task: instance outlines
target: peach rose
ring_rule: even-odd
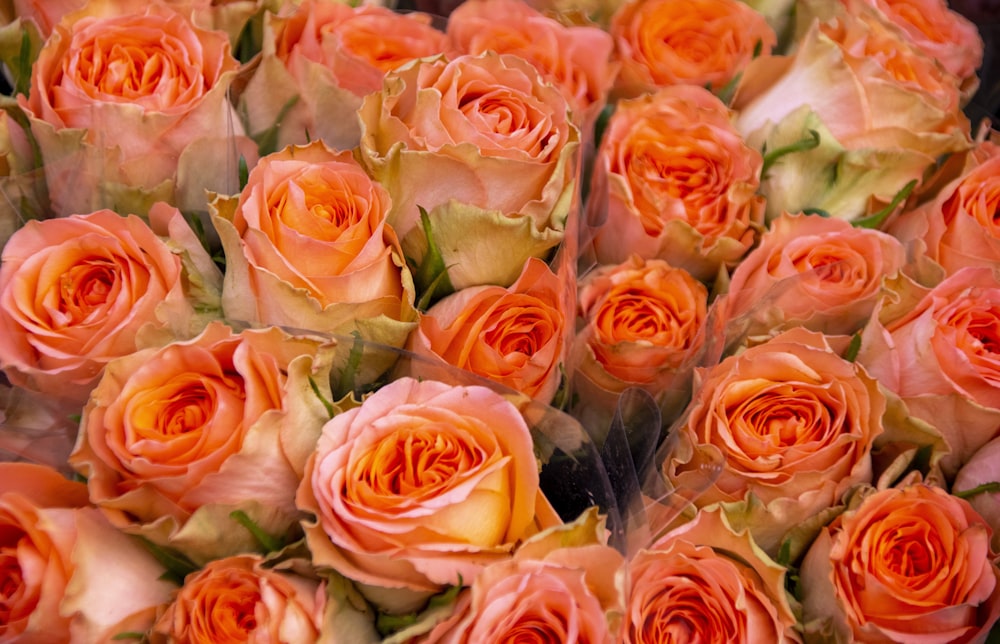
[[[238,67],[225,34],[198,28],[180,12],[163,3],[140,0],[91,0],[85,7],[64,17],[46,42],[32,68],[30,96],[19,96],[19,102],[30,118],[32,132],[41,149],[52,208],[59,215],[88,212],[105,207],[144,215],[155,201],[166,201],[184,210],[206,211],[205,189],[220,191],[238,185],[237,162],[241,154],[251,166],[256,160],[255,144],[243,136],[238,117],[227,101],[227,92]]]
[[[324,585],[306,577],[265,566],[262,556],[244,554],[211,561],[202,569],[189,575],[174,599],[159,618],[151,635],[151,642],[272,642],[276,643],[317,642],[320,633],[325,606]]]
[[[532,258],[526,264],[521,276],[510,287],[480,286],[463,289],[437,302],[421,318],[409,341],[408,348],[419,356],[460,368],[525,394],[543,403],[550,402],[558,389],[568,348],[567,335],[571,330],[566,308],[565,286],[543,261]],[[410,374],[420,378],[422,362],[413,361]]]
[[[795,629],[796,620],[785,589],[786,569],[776,563],[758,548],[746,531],[738,532],[732,529],[721,509],[699,510],[692,521],[670,532],[633,556],[619,581],[628,587],[623,643],[631,644],[653,644],[672,641],[677,635],[692,641],[716,642],[727,641],[788,643],[802,641]]]
[[[946,474],[952,475],[976,450],[998,435],[1000,424],[1000,376],[997,358],[997,329],[1000,324],[1000,279],[993,268],[963,268],[931,289],[913,286],[884,296],[864,331],[857,359],[885,387],[899,396],[906,404],[910,414],[935,426],[951,450],[941,463]]]
[[[438,381],[401,378],[379,389],[359,406],[336,416],[325,425],[297,495],[298,506],[315,517],[302,523],[315,565],[332,568],[357,582],[373,602],[391,612],[409,611],[446,586],[473,579],[487,564],[508,558],[518,543],[542,528],[558,523],[539,488],[539,477],[529,427],[515,406],[491,390],[478,386],[453,386]]]
[[[1000,227],[993,217],[1000,207],[1000,146],[989,142],[978,144],[975,154],[968,155],[966,165],[961,175],[939,191],[933,199],[901,215],[889,225],[888,231],[910,247],[917,261],[930,260],[949,275],[966,266],[996,266],[1000,260]]]
[[[140,217],[103,210],[88,214],[26,223],[4,246],[0,276],[0,365],[14,384],[82,404],[108,362],[159,339],[163,333],[186,338],[198,332],[205,321],[193,310],[201,287],[206,303],[218,295],[217,272],[196,240],[182,250],[208,261],[200,264],[207,272],[201,273],[191,265],[185,267],[180,246],[160,238]],[[177,210],[158,203],[150,215],[155,220],[193,235]]]
[[[227,262],[222,304],[227,318],[255,324],[278,325],[346,335],[359,330],[363,338],[402,347],[416,318],[413,283],[393,229],[385,222],[390,205],[389,195],[366,175],[349,151],[335,152],[319,140],[306,146],[293,146],[266,156],[251,170],[246,186],[238,197],[220,198],[212,203],[213,220],[225,250]]]
[[[874,214],[887,205],[912,181],[920,182],[927,170],[936,167],[938,157],[970,148],[969,121],[959,108],[959,91],[954,77],[907,42],[906,37],[869,7],[849,0],[853,8],[849,13],[840,3],[806,0],[799,9],[801,16],[808,16],[807,7],[818,7],[824,19],[814,19],[790,55],[758,57],[748,65],[731,106],[736,110],[736,127],[755,148],[773,151],[801,146],[799,150],[771,159],[760,186],[766,199],[769,221],[782,213],[819,209],[834,217],[851,220]]]
[[[832,334],[852,334],[869,319],[887,278],[895,277],[907,261],[905,250],[896,238],[877,230],[853,227],[846,221],[813,215],[786,214],[771,222],[769,230],[762,235],[759,243],[733,271],[726,296],[720,306],[735,331],[750,335],[775,332],[793,326],[804,326],[812,330]]]
[[[253,535],[230,516],[232,511],[241,510],[265,532],[279,538],[294,531],[299,517],[293,500],[306,461],[329,414],[313,385],[329,400],[330,347],[313,338],[290,336],[276,328],[238,333],[219,323],[213,323],[195,339],[140,351],[110,363],[84,410],[78,441],[68,462],[86,478],[91,500],[103,509],[119,528],[181,551],[196,563],[260,548]]]
[[[708,290],[686,271],[673,267],[661,260],[646,260],[634,255],[621,264],[598,266],[580,279],[578,293],[579,314],[582,322],[574,341],[573,374],[574,389],[583,406],[613,409],[618,395],[628,387],[639,386],[658,399],[687,398],[690,372],[704,343],[708,308]]]
[[[3,572],[3,599],[0,623],[0,640],[7,642],[106,642],[121,634],[147,631],[154,622],[157,609],[168,602],[174,585],[160,579],[165,570],[141,545],[112,527],[97,509],[87,506],[87,488],[83,483],[71,482],[49,467],[25,463],[0,463],[0,568]]]
[[[662,464],[662,472],[675,487],[684,488],[686,479],[700,475],[699,465],[724,460],[719,478],[695,501],[699,508],[719,502],[734,504],[727,509],[738,525],[748,525],[756,542],[773,557],[784,533],[806,519],[838,502],[844,492],[856,484],[871,483],[873,474],[871,452],[875,442],[883,432],[882,416],[887,404],[876,380],[855,364],[841,357],[830,344],[836,339],[796,327],[728,358],[715,366],[696,370],[694,395],[678,433],[679,442]]]
[[[974,509],[990,525],[992,533],[991,543],[994,551],[1000,552],[1000,490],[995,487],[1000,481],[1000,436],[991,440],[975,452],[957,473],[951,488],[954,493],[961,495],[970,494],[967,498]],[[994,486],[993,489],[982,489],[981,486]]]
[[[562,242],[575,199],[579,132],[569,119],[566,101],[557,89],[542,80],[533,65],[513,55],[484,54],[479,56],[465,55],[449,60],[441,57],[416,61],[387,75],[383,91],[367,95],[361,109],[362,137],[359,154],[369,173],[391,193],[393,203],[388,220],[400,236],[405,254],[418,266],[427,252],[428,240],[421,222],[420,208],[427,212],[430,231],[454,289],[483,284],[509,285],[514,282],[529,257],[547,258],[548,252]]]
[[[718,92],[737,79],[748,63],[759,53],[769,54],[777,42],[776,35],[762,15],[740,0],[631,0],[620,5],[611,20],[610,31],[615,43],[615,55],[621,66],[614,93],[626,98],[632,98],[672,85],[697,85]]]
[[[596,187],[588,202],[588,221],[599,225],[592,240],[598,262],[605,264],[621,263],[634,253],[648,259],[657,258],[686,270],[700,280],[713,280],[720,268],[734,266],[755,242],[755,234],[763,225],[764,200],[756,194],[763,160],[758,152],[747,146],[730,122],[730,113],[721,101],[704,88],[679,84],[633,100],[620,101],[608,124],[595,161],[592,185]]]
[[[875,492],[823,528],[805,556],[800,572],[806,635],[823,634],[835,641],[881,642],[983,642],[1000,615],[1000,575],[989,542],[989,528],[967,502],[929,485],[916,484]]]
[[[409,61],[442,53],[447,47],[445,34],[433,26],[431,16],[423,13],[399,14],[385,7],[318,0],[304,0],[289,13],[267,13],[265,17],[262,56],[240,101],[247,115],[249,130],[258,137],[269,132],[275,150],[320,139],[336,149],[350,149],[358,144],[360,133],[356,113],[365,95],[380,90],[385,73]]]
[[[516,55],[533,63],[542,75],[562,92],[573,114],[573,119],[583,132],[590,132],[597,117],[604,105],[617,72],[617,66],[610,62],[613,46],[612,37],[596,25],[566,25],[543,14],[521,0],[471,0],[462,3],[449,16],[447,33],[451,46],[461,54],[480,54],[489,50]]]

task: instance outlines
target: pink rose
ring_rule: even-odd
[[[751,335],[770,333],[793,326],[804,326],[812,330],[833,334],[851,334],[867,321],[883,288],[884,281],[897,275],[906,262],[905,250],[896,238],[877,230],[853,227],[846,221],[814,215],[790,215],[786,213],[771,223],[758,244],[733,271],[727,293],[720,306],[736,332]]]
[[[916,484],[901,488],[892,488],[872,493],[855,508],[847,510],[822,530],[807,552],[800,571],[806,634],[841,641],[874,642],[982,642],[1000,615],[1000,575],[989,542],[989,528],[966,502],[930,485]]]
[[[201,30],[180,12],[161,2],[92,0],[82,10],[66,15],[46,42],[32,69],[30,96],[19,96],[20,105],[30,115],[32,132],[41,149],[53,212],[60,215],[88,212],[105,207],[144,215],[155,201],[166,201],[184,210],[206,211],[205,190],[224,191],[237,184],[237,158],[242,155],[251,167],[256,160],[255,144],[243,136],[238,117],[227,101],[227,92],[238,66],[225,33]]]
[[[97,509],[87,506],[87,487],[81,483],[71,482],[51,468],[27,463],[0,463],[0,568],[3,572],[3,597],[0,639],[6,642],[87,642],[110,641],[117,635],[148,630],[154,622],[157,609],[168,602],[174,585],[160,579],[165,570],[141,545],[112,527]]]
[[[103,509],[119,528],[181,551],[196,563],[260,547],[255,538],[229,515],[240,509],[264,532],[280,538],[294,530],[299,518],[293,499],[306,461],[329,414],[312,384],[329,399],[330,347],[309,337],[292,337],[276,328],[248,331],[239,334],[216,322],[195,339],[140,351],[110,363],[84,410],[79,437],[69,463],[86,478],[91,500]]]
[[[13,383],[83,404],[106,363],[166,336],[187,337],[198,332],[204,322],[194,311],[196,290],[202,288],[206,302],[217,296],[212,267],[202,263],[205,273],[183,264],[182,256],[136,215],[123,217],[106,209],[85,215],[29,222],[4,246],[0,276],[0,364]],[[158,203],[150,214],[166,231],[171,226],[194,237],[177,210]],[[192,255],[208,258],[196,241],[185,247]]]
[[[371,394],[360,406],[337,415],[325,425],[296,497],[299,507],[315,517],[303,523],[315,565],[332,568],[357,582],[373,602],[392,612],[412,610],[437,591],[463,580],[472,580],[487,564],[509,558],[519,541],[557,522],[539,488],[539,476],[529,429],[517,407],[491,390],[477,386],[452,386],[437,381],[400,378]]]
[[[731,123],[729,111],[723,103],[704,88],[679,84],[636,99],[620,101],[608,124],[594,163],[593,193],[588,202],[588,221],[598,226],[592,239],[598,262],[611,265],[625,261],[631,254],[664,260],[672,266],[685,269],[700,280],[714,280],[720,268],[734,266],[753,245],[764,216],[764,200],[756,194],[762,163],[760,154],[746,145]]]

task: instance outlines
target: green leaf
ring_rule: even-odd
[[[742,71],[734,76],[731,80],[716,93],[717,97],[727,106],[731,104],[737,87],[742,77]]]
[[[853,335],[845,352],[844,359],[850,362],[855,362],[856,359],[861,347],[862,340],[861,333],[859,332]]]
[[[229,516],[240,524],[249,531],[266,552],[273,552],[281,549],[284,545],[281,539],[273,537],[264,531],[242,510],[233,510]]]
[[[241,192],[247,186],[249,171],[248,165],[244,155],[240,155],[238,173],[239,171],[239,188]]]
[[[112,637],[112,640],[116,641],[123,640],[143,640],[146,638],[146,634],[141,632],[122,632]]]
[[[424,612],[447,605],[454,601],[464,586],[460,574],[458,583],[431,597],[423,611],[397,615],[379,613],[376,619],[376,630],[384,637],[415,624]]]
[[[421,295],[417,303],[417,308],[422,311],[426,311],[434,301],[454,292],[454,288],[451,284],[443,257],[434,239],[432,226],[427,212],[423,207],[419,207],[421,224],[427,241],[427,250],[422,261],[413,271],[414,282]]]
[[[18,94],[28,95],[30,89],[31,79],[31,70],[34,58],[32,50],[32,45],[30,36],[28,32],[24,30],[22,37],[18,56],[14,73],[14,90]]]
[[[275,152],[277,148],[278,136],[281,123],[287,114],[300,98],[297,94],[287,101],[280,110],[272,126],[252,136],[253,140],[257,143],[259,153],[262,156]]]
[[[968,500],[981,494],[990,493],[996,493],[1000,492],[1000,481],[994,481],[990,482],[987,482],[970,489],[958,492],[952,492],[953,496]]]
[[[331,419],[336,413],[336,409],[332,402],[327,399],[320,391],[318,385],[311,376],[308,381],[313,392],[326,409],[329,416]]]
[[[174,549],[161,546],[142,536],[136,536],[140,541],[153,556],[167,570],[160,578],[182,586],[186,576],[200,568],[182,553]]]
[[[360,332],[352,331],[354,341],[345,367],[341,373],[337,388],[338,394],[345,395],[349,392],[354,391],[356,386],[356,376],[360,368],[362,358],[364,349],[364,341]]]
[[[859,228],[878,229],[884,221],[897,207],[902,202],[909,197],[918,182],[915,178],[908,183],[896,194],[892,200],[886,207],[870,216],[852,221],[852,225]]]
[[[820,133],[810,128],[808,138],[804,138],[785,146],[783,146],[769,152],[764,153],[763,158],[763,164],[760,177],[764,177],[772,165],[780,158],[789,154],[811,150],[819,146],[821,141]]]

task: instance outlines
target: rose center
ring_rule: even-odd
[[[8,624],[15,609],[18,596],[22,594],[23,588],[22,572],[16,556],[15,547],[5,547],[0,552],[0,627]]]
[[[355,471],[360,473],[360,479],[368,488],[382,495],[395,497],[412,498],[433,492],[447,486],[459,472],[474,470],[482,461],[481,455],[466,444],[446,434],[400,430],[384,438],[360,460]]]
[[[113,262],[103,259],[91,259],[74,266],[60,277],[60,310],[69,316],[71,323],[79,323],[86,319],[95,309],[104,305],[115,288],[119,276],[117,267]]]

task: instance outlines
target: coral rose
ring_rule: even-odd
[[[400,14],[381,6],[312,0],[305,0],[288,13],[266,13],[261,58],[239,102],[247,115],[249,129],[260,141],[269,136],[272,149],[262,149],[263,154],[294,144],[301,145],[320,139],[335,149],[350,149],[358,144],[360,133],[356,113],[365,95],[380,90],[386,73],[408,61],[441,53],[447,49],[445,34],[431,25],[431,15],[420,13]]]
[[[42,152],[52,210],[59,215],[89,212],[103,207],[144,215],[155,201],[165,201],[185,210],[206,211],[206,190],[227,191],[238,185],[237,162],[241,154],[251,166],[257,157],[254,143],[242,135],[240,122],[226,96],[239,64],[230,53],[230,42],[224,33],[199,29],[182,13],[161,2],[95,0],[62,18],[32,67],[30,96],[19,96],[19,102],[31,118],[31,130]]]
[[[762,15],[740,0],[631,0],[620,5],[614,15],[609,29],[616,46],[615,55],[621,66],[614,92],[622,97],[631,98],[671,85],[697,85],[718,92],[737,79],[747,64],[759,53],[768,54],[777,43],[776,35]]]
[[[684,488],[686,479],[700,476],[699,467],[704,463],[723,462],[719,478],[695,501],[700,508],[719,502],[730,504],[727,508],[735,527],[748,526],[756,542],[773,556],[784,533],[799,523],[838,502],[844,492],[854,485],[873,481],[872,448],[883,431],[882,416],[887,404],[876,380],[857,365],[841,357],[831,346],[833,339],[798,327],[727,358],[716,366],[696,370],[694,395],[678,433],[679,441],[662,464],[662,472],[676,488]]]
[[[421,317],[418,327],[411,335],[408,348],[419,356],[461,368],[525,394],[545,404],[550,402],[559,387],[567,350],[567,335],[571,330],[566,304],[566,288],[558,276],[542,261],[532,258],[527,262],[521,275],[510,287],[482,286],[463,289],[437,302]],[[419,377],[422,373],[423,361],[413,361],[410,374]]]
[[[315,515],[303,524],[315,565],[332,568],[357,582],[373,602],[392,613],[419,607],[428,596],[462,580],[472,580],[489,563],[509,558],[518,543],[543,528],[558,523],[539,488],[539,476],[529,428],[516,406],[491,390],[480,386],[454,386],[437,381],[399,378],[370,395],[360,406],[337,415],[325,425],[297,495],[298,507]]]
[[[771,223],[769,230],[762,235],[759,243],[733,271],[726,296],[720,307],[733,326],[732,332],[752,335],[775,332],[793,326],[804,326],[812,330],[832,334],[852,334],[867,321],[883,288],[884,280],[896,276],[906,262],[906,251],[896,238],[877,230],[853,227],[848,222],[814,215],[790,215],[786,213]]]
[[[158,340],[163,333],[183,338],[196,334],[205,322],[194,310],[198,285],[204,289],[205,302],[218,297],[219,275],[196,240],[185,245],[189,257],[201,256],[205,273],[184,264],[180,247],[159,237],[142,219],[133,215],[123,217],[106,209],[85,215],[29,222],[4,246],[0,278],[0,365],[13,383],[82,405],[107,362]],[[194,238],[178,211],[160,203],[152,211],[153,219],[164,222],[164,234],[172,226],[181,241],[184,229]]]
[[[81,483],[69,481],[53,469],[28,463],[0,463],[0,568],[3,572],[3,601],[0,613],[0,640],[7,642],[83,642],[112,641],[116,636],[149,630],[156,617],[157,609],[168,602],[174,586],[160,578],[166,571],[142,545],[113,528],[97,509],[87,506],[87,487]]]
[[[91,500],[103,509],[119,528],[180,551],[196,563],[259,548],[256,538],[229,515],[241,510],[264,532],[280,538],[295,531],[299,517],[293,497],[328,412],[313,386],[329,400],[330,347],[313,338],[290,336],[276,328],[237,333],[215,322],[193,340],[140,351],[110,363],[84,410],[78,441],[68,462],[86,478]]]
[[[406,256],[419,266],[427,252],[429,243],[419,210],[427,211],[429,233],[439,251],[452,286],[456,289],[485,284],[509,285],[514,282],[529,257],[544,257],[562,242],[575,197],[580,134],[569,118],[566,100],[556,88],[543,81],[535,67],[518,56],[489,53],[477,56],[465,55],[449,60],[441,57],[416,61],[387,75],[383,91],[367,95],[360,112],[363,133],[359,154],[370,174],[390,192],[393,202],[388,221],[399,233]]]
[[[989,528],[967,502],[923,483],[877,491],[824,527],[808,551],[800,569],[806,635],[838,641],[877,642],[983,642],[1000,615],[1000,575],[989,542]]]
[[[684,85],[670,87],[637,99],[620,101],[609,122],[594,162],[593,193],[588,201],[588,220],[598,227],[592,240],[598,263],[617,265],[634,253],[648,259],[657,258],[688,271],[701,280],[714,280],[720,268],[734,266],[754,243],[757,230],[763,226],[764,200],[756,194],[763,160],[758,152],[747,146],[730,122],[730,113],[724,104],[704,88]]]

